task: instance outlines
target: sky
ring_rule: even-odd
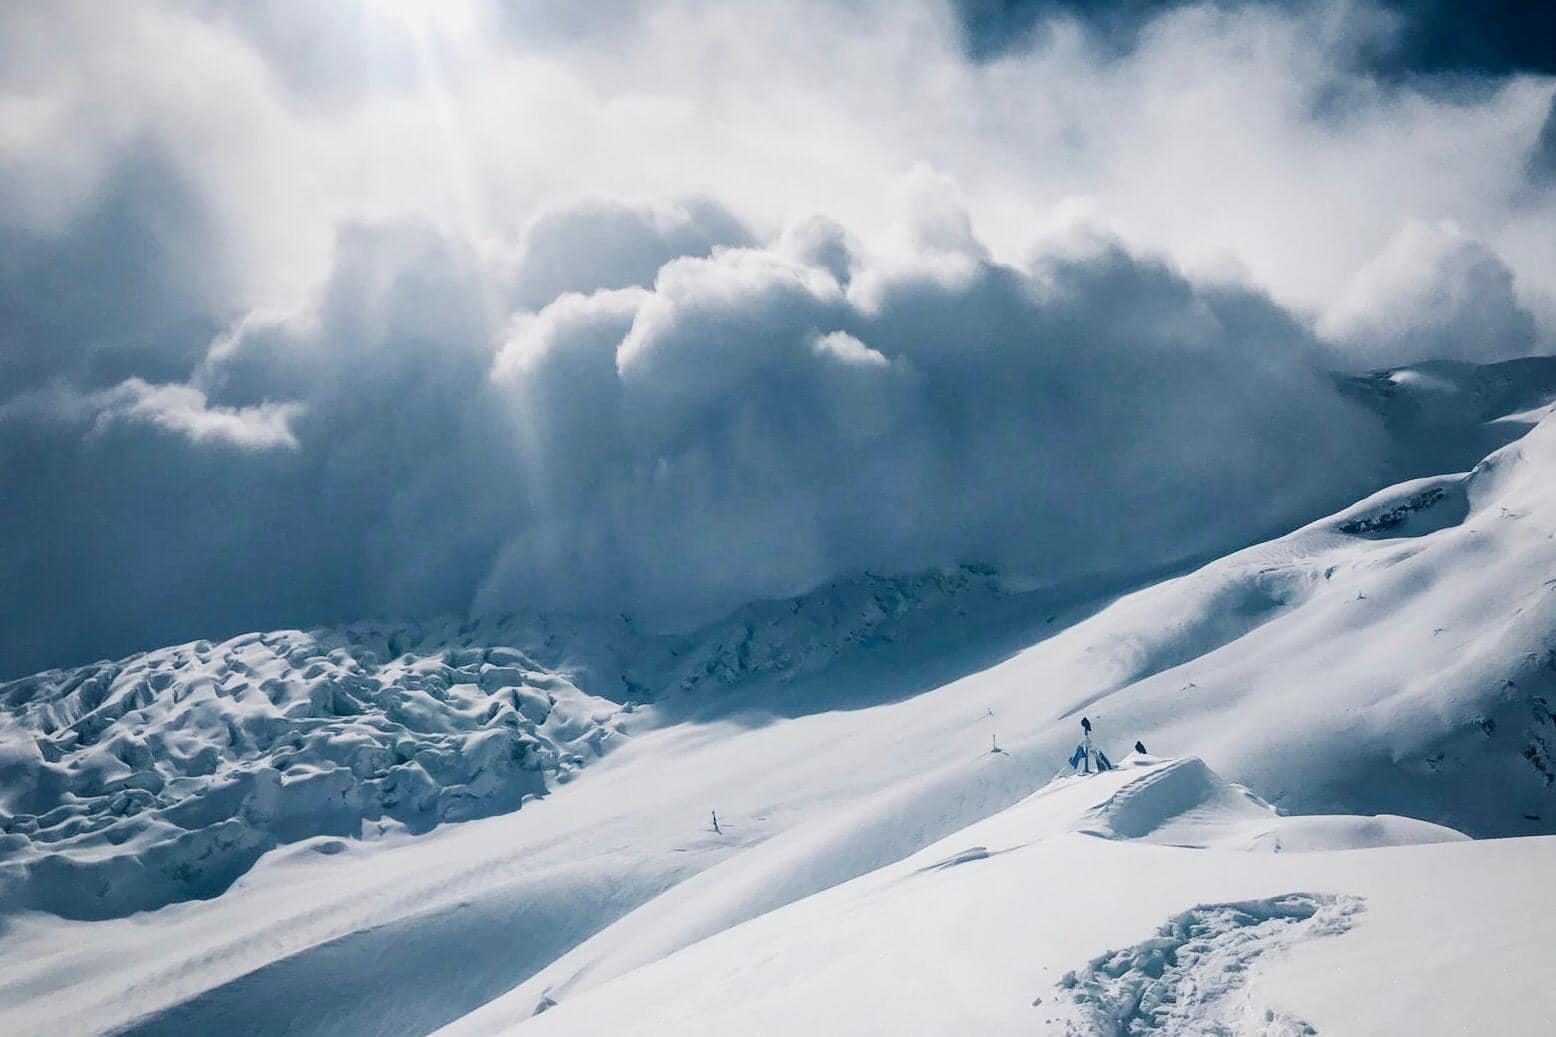
[[[1386,473],[1385,430],[1335,388],[1334,374],[1440,358],[1482,362],[1553,351],[1556,337],[1556,66],[1538,5],[1370,2],[781,2],[492,0],[62,3],[0,7],[0,677],[247,629],[534,609],[627,613],[652,626],[688,625],[752,599],[798,593],[841,574],[983,561],[1028,584],[1151,570],[1289,527],[1377,487]]]

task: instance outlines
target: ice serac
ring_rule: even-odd
[[[270,848],[322,835],[369,839],[393,831],[424,833],[438,824],[512,810],[569,776],[612,735],[617,703],[594,698],[511,647],[473,645],[455,629],[365,626],[245,635],[220,644],[200,642],[68,671],[53,671],[0,685],[0,902],[8,912],[31,907],[78,919],[111,917],[187,899],[218,895]]]

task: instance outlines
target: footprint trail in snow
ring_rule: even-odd
[[[1065,1032],[1076,1035],[1188,1037],[1192,1035],[1291,1037],[1317,1033],[1309,1024],[1256,1004],[1248,985],[1250,967],[1265,954],[1284,950],[1299,941],[1346,932],[1363,902],[1357,897],[1294,893],[1266,899],[1198,906],[1168,919],[1151,938],[1092,960],[1084,969],[1066,974],[1060,983],[1061,998],[1074,1013]]]

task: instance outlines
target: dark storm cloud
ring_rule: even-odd
[[[1545,186],[1556,184],[1556,96],[1553,96],[1548,112],[1529,155],[1528,168],[1531,180],[1538,185]]]
[[[1482,3],[1465,3],[1460,0],[1382,0],[1374,6],[1391,17],[1392,29],[1379,35],[1368,34],[1356,54],[1363,68],[1377,75],[1388,77],[1423,74],[1461,74],[1498,76],[1520,72],[1556,74],[1556,5],[1525,0],[1488,0]],[[1052,19],[1070,20],[1085,26],[1103,53],[1128,53],[1153,19],[1181,7],[1205,5],[1199,0],[955,0],[969,53],[979,58],[992,58],[1042,40]],[[1232,10],[1251,6],[1298,13],[1319,6],[1309,0],[1210,0],[1209,6]]]
[[[1041,42],[1055,19],[1079,22],[1092,33],[1094,41],[1106,51],[1118,54],[1133,48],[1144,25],[1157,14],[1186,5],[1184,0],[1101,0],[1095,3],[1084,0],[956,0],[956,7],[968,50],[975,58],[986,59]]]
[[[1392,46],[1381,50],[1373,57],[1378,70],[1388,73],[1463,73],[1498,76],[1519,72],[1556,74],[1556,5],[1531,0],[1480,0],[1471,4],[1456,0],[1386,0],[1383,7],[1400,19],[1401,28]]]
[[[115,387],[93,374],[110,363],[69,348],[93,340],[63,336],[42,353],[38,388],[20,380],[0,399],[0,469],[10,490],[0,495],[0,671],[8,675],[155,643],[287,622],[342,621],[366,615],[422,615],[467,609],[502,540],[528,521],[509,398],[490,387],[493,337],[502,329],[490,301],[495,276],[499,294],[532,295],[544,282],[560,291],[649,281],[664,260],[746,233],[716,206],[698,201],[647,210],[589,200],[553,211],[525,236],[531,247],[513,270],[483,270],[468,248],[420,227],[352,227],[342,233],[332,274],[314,307],[293,319],[253,315],[207,357],[210,330],[176,356],[111,355],[121,377],[134,379]],[[115,288],[134,262],[155,259],[138,241],[106,249],[107,258],[126,265],[59,267],[78,280],[58,308],[38,307],[43,317],[85,319],[70,311],[82,299]],[[577,230],[594,247],[570,257],[555,251],[558,228]],[[146,274],[197,275],[179,264],[148,265]],[[125,206],[137,220],[159,211],[160,201]],[[160,317],[164,295],[138,300]]]
[[[231,277],[203,202],[175,163],[152,144],[137,144],[106,173],[104,190],[57,233],[40,233],[0,219],[0,398],[63,377],[82,387],[97,388],[136,374],[159,381],[181,377],[202,354],[214,333],[231,317]]]
[[[30,549],[0,553],[5,595],[0,654],[9,672],[207,633],[382,613],[438,612],[464,608],[482,566],[482,485],[512,484],[503,448],[486,446],[496,417],[481,390],[490,361],[481,279],[467,252],[423,230],[354,228],[343,236],[337,268],[306,330],[257,322],[226,362],[212,361],[195,374],[214,407],[229,419],[225,431],[200,436],[199,413],[127,410],[116,396],[69,401],[47,393],[0,408],[0,447],[11,492],[0,503],[4,540]],[[294,397],[290,441],[234,434],[231,423],[256,414],[244,401],[280,393]]]

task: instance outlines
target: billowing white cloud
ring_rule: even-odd
[[[85,395],[60,382],[13,398],[0,406],[0,421],[41,421],[85,426],[102,435],[120,423],[151,426],[183,437],[194,444],[217,443],[251,450],[292,449],[299,445],[290,425],[302,410],[297,402],[267,402],[252,406],[230,407],[210,405],[203,391],[186,384],[155,385],[133,377],[109,389]]]
[[[512,298],[514,305],[536,310],[566,292],[651,284],[661,266],[681,256],[705,256],[718,246],[742,246],[752,241],[749,233],[730,213],[705,198],[653,206],[632,206],[608,199],[564,199],[548,205],[523,229],[513,265]]]
[[[1354,59],[1393,25],[1353,3],[1186,5],[1142,22],[1134,47],[1112,51],[1063,21],[984,62],[968,59],[951,9],[938,2],[615,3],[585,19],[564,3],[204,5],[65,3],[0,12],[0,528],[0,544],[53,542],[47,551],[0,550],[0,583],[19,589],[0,615],[0,652],[15,668],[239,627],[468,609],[625,608],[668,621],[807,586],[843,570],[988,560],[1042,581],[1149,568],[1276,529],[1383,478],[1381,430],[1334,391],[1330,372],[1446,354],[1474,360],[1549,349],[1556,324],[1556,192],[1535,162],[1556,84],[1534,77],[1375,80]],[[97,507],[106,491],[134,506]]]
[[[564,196],[662,200],[694,196],[716,199],[737,221],[771,230],[818,211],[843,222],[878,247],[887,246],[905,200],[935,177],[953,179],[963,213],[995,257],[1014,262],[1080,212],[1134,249],[1165,254],[1196,277],[1240,271],[1284,306],[1321,314],[1405,226],[1451,219],[1511,269],[1520,301],[1548,326],[1555,322],[1556,204],[1548,184],[1530,191],[1530,166],[1556,85],[1540,78],[1373,80],[1356,57],[1404,26],[1354,3],[1183,5],[1145,23],[1133,50],[1112,54],[1066,23],[986,63],[968,60],[949,4],[756,0],[735,11],[707,0],[617,4],[584,20],[554,4],[459,0],[444,4],[245,4],[243,13],[205,4],[63,5],[6,12],[0,218],[56,231],[89,206],[126,150],[152,142],[169,153],[204,200],[226,251],[240,259],[234,303],[293,305],[327,272],[334,227],[346,220],[416,219],[493,249]],[[937,222],[934,191],[918,191],[922,231],[968,241],[967,229]],[[723,229],[685,231],[727,243]]]
[[[828,356],[845,366],[862,367],[885,367],[891,363],[883,354],[867,346],[852,335],[842,331],[833,331],[815,338],[813,348],[819,353]]]
[[[334,505],[360,517],[373,611],[393,611],[466,590],[459,607],[629,609],[656,623],[689,620],[754,597],[794,592],[845,568],[913,568],[959,558],[992,561],[1035,578],[1060,580],[1108,569],[1140,570],[1241,539],[1371,484],[1383,447],[1382,432],[1333,389],[1324,348],[1277,306],[1244,289],[1198,289],[1167,267],[1114,250],[1022,269],[958,254],[950,267],[937,248],[877,266],[850,263],[847,284],[827,265],[828,249],[805,261],[794,243],[826,225],[810,224],[771,243],[670,260],[643,286],[572,291],[481,330],[486,270],[471,252],[432,243],[420,231],[358,233],[313,311],[284,321],[291,343],[278,348],[276,324],[256,323],[227,340],[200,373],[208,387],[296,385],[302,409],[294,428],[311,469],[376,475]],[[617,286],[621,271],[602,271],[598,280]],[[353,351],[328,349],[341,336],[355,343]]]
[[[1522,356],[1537,351],[1540,336],[1534,318],[1518,301],[1512,271],[1484,245],[1468,238],[1454,224],[1446,222],[1433,225],[1414,223],[1403,228],[1372,261],[1361,268],[1335,304],[1329,308],[1318,325],[1325,335],[1345,345],[1348,356],[1383,366],[1403,358],[1416,360],[1443,358],[1487,361]]]
[[[96,395],[89,403],[96,411],[94,427],[101,429],[115,422],[143,422],[186,436],[195,443],[220,442],[251,449],[295,448],[299,445],[289,426],[302,408],[295,402],[267,403],[246,407],[210,406],[203,392],[188,385],[152,385],[133,377],[114,389]]]

